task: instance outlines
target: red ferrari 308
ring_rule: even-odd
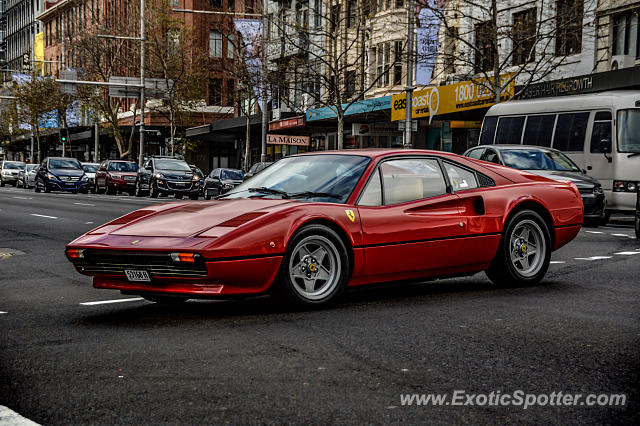
[[[135,294],[157,302],[181,302],[191,298],[211,298],[234,295],[252,295],[274,291],[299,304],[316,305],[335,301],[348,286],[433,277],[468,275],[483,271],[497,285],[535,284],[543,278],[548,268],[551,252],[568,243],[578,234],[583,218],[583,206],[577,186],[506,167],[444,152],[417,150],[354,150],[335,152],[316,152],[286,157],[213,201],[157,204],[122,216],[81,236],[66,246],[66,255],[80,273],[93,277],[94,288],[119,290],[125,294]]]

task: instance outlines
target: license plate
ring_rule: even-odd
[[[124,179],[126,181],[135,181],[136,177],[132,176],[125,176]]]
[[[149,282],[151,281],[148,273],[146,270],[125,270],[126,278],[127,276],[128,281],[139,282]]]

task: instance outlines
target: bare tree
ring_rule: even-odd
[[[544,0],[483,1],[469,0],[442,1],[428,0],[417,0],[419,10],[416,16],[418,27],[439,26],[441,50],[437,53],[436,77],[442,79],[446,76],[452,76],[459,81],[474,79],[493,93],[496,104],[504,99],[504,91],[516,80],[521,89],[515,94],[516,98],[530,84],[547,79],[567,63],[568,57],[579,52],[581,48],[584,10],[593,7],[595,0],[558,1]],[[417,63],[434,61],[435,51],[415,55]],[[499,78],[507,74],[508,78]]]
[[[370,31],[368,18],[376,3],[368,0],[331,0],[310,11],[308,1],[294,11],[278,9],[269,14],[271,23],[270,38],[267,42],[267,56],[270,60],[269,78],[280,99],[292,109],[302,111],[311,105],[329,107],[337,116],[337,148],[342,150],[344,141],[344,118],[354,104],[365,97],[383,78],[387,78],[391,69],[403,59],[400,53],[390,55],[390,60],[378,69],[368,56],[367,38]]]

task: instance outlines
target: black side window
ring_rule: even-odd
[[[519,117],[502,117],[499,121],[496,136],[495,144],[520,144],[525,116],[521,116]]]
[[[492,163],[501,164],[498,154],[492,149],[487,149],[481,159],[485,161],[492,162]]]
[[[467,155],[469,158],[480,159],[484,150],[484,148],[475,148],[477,149],[472,149]]]
[[[484,145],[493,144],[494,138],[498,117],[486,117],[483,123],[479,143],[480,145]]]
[[[547,115],[529,116],[526,124],[523,141],[523,144],[528,145],[532,145],[550,147],[556,115],[552,114],[553,115]]]
[[[586,112],[584,113],[578,113],[560,114],[557,121],[555,134],[554,138],[553,147],[561,151],[583,151],[588,120],[590,112]]]
[[[607,111],[600,111],[595,114],[590,144],[590,153],[600,153],[600,145],[601,141],[606,141],[610,144],[612,140],[612,125],[611,118],[612,120],[611,112]]]

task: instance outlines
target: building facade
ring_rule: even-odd
[[[4,33],[5,68],[14,71],[30,71],[34,65],[35,56],[34,53],[34,45],[37,33],[41,32],[41,23],[35,19],[44,9],[44,0],[4,0],[4,11],[1,16],[5,17],[0,25],[4,24],[5,35]],[[0,35],[0,46],[2,38]]]

